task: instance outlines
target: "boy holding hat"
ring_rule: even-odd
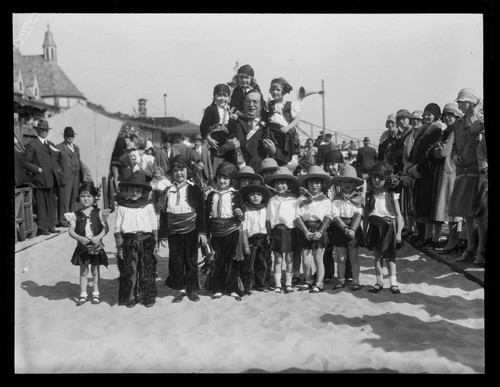
[[[251,294],[249,289],[254,288],[258,291],[266,291],[269,283],[268,272],[268,266],[272,263],[270,255],[268,230],[267,229],[267,206],[271,193],[260,181],[255,181],[244,186],[240,190],[241,196],[244,203],[245,217],[242,226],[242,234],[244,258],[242,274],[242,280],[245,294]]]
[[[346,163],[340,170],[340,174],[332,178],[334,184],[341,187],[341,191],[335,197],[332,204],[333,229],[332,236],[334,247],[337,249],[336,260],[338,267],[338,281],[334,289],[342,288],[345,284],[346,262],[350,260],[353,280],[352,289],[355,291],[360,289],[359,278],[359,265],[358,254],[359,246],[358,242],[363,240],[362,228],[360,227],[362,219],[364,200],[362,193],[357,189],[365,183],[363,179],[358,177],[355,168]]]
[[[119,285],[118,304],[132,308],[139,302],[148,307],[153,306],[157,295],[156,280],[156,269],[157,261],[155,255],[158,249],[156,245],[158,236],[158,224],[154,207],[148,197],[152,186],[146,180],[145,174],[141,171],[135,171],[129,179],[120,182],[120,189],[125,195],[119,199],[115,224],[114,235],[117,248],[118,267],[120,272]]]
[[[243,255],[239,241],[240,227],[245,217],[242,209],[243,205],[240,193],[232,186],[236,178],[237,168],[234,164],[227,162],[222,162],[216,172],[216,189],[209,193],[206,202],[207,231],[215,254],[214,266],[209,275],[209,290],[214,292],[212,299],[218,299],[225,293],[241,302],[241,293],[238,287],[238,282],[240,270],[240,265]]]
[[[288,293],[293,291],[292,284],[293,262],[292,254],[296,247],[296,239],[293,232],[295,228],[294,222],[297,199],[296,195],[290,192],[292,185],[297,184],[298,180],[287,167],[282,166],[272,175],[266,176],[265,181],[267,184],[274,187],[275,193],[270,199],[267,208],[267,212],[268,230],[270,230],[271,244],[270,248],[274,255],[274,267],[275,293],[281,293],[282,262],[285,261],[286,267],[285,269],[286,273],[285,291]]]
[[[46,119],[38,122],[36,127],[37,137],[27,144],[23,157],[23,166],[27,171],[31,172],[32,177],[30,181],[33,188],[34,197],[36,205],[38,235],[50,235],[50,233],[57,233],[55,226],[57,219],[57,204],[56,197],[60,183],[60,177],[61,169],[59,164],[60,152],[53,143],[47,140],[48,132],[51,129]]]
[[[324,290],[324,272],[323,255],[329,239],[327,230],[332,220],[332,203],[326,194],[331,181],[331,177],[321,166],[312,166],[305,175],[301,175],[298,180],[301,187],[305,189],[298,199],[297,204],[294,222],[299,231],[298,238],[298,242],[299,246],[302,250],[302,261],[304,269],[305,282],[305,286],[302,290],[310,289],[310,293],[318,293]],[[316,269],[316,282],[313,286],[313,262]]]

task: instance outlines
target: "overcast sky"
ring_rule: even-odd
[[[146,98],[148,116],[164,116],[164,94],[167,94],[167,115],[200,124],[203,111],[212,101],[212,91],[215,84],[229,82],[234,74],[235,63],[251,65],[265,98],[269,97],[269,82],[276,77],[284,77],[294,87],[288,99],[297,100],[297,91],[302,86],[308,91],[320,91],[323,79],[325,91],[325,127],[361,139],[366,135],[376,140],[384,129],[386,117],[402,108],[412,111],[424,108],[431,101],[441,106],[454,100],[462,87],[471,87],[483,94],[483,16],[479,14],[60,14],[34,14],[16,14],[13,18],[13,41],[23,35],[19,50],[25,55],[42,54],[44,35],[49,24],[56,44],[59,65],[89,101],[103,105],[108,111],[132,114],[139,98]],[[322,126],[322,99],[320,94],[312,94],[300,102],[302,119]],[[302,128],[310,133],[310,126],[302,124]]]

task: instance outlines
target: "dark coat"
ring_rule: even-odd
[[[204,140],[210,132],[212,126],[219,124],[221,118],[219,112],[218,108],[215,102],[211,102],[213,103],[205,109],[204,114],[202,120],[200,124],[200,134]]]
[[[154,165],[155,167],[159,166],[159,167],[163,168],[165,174],[168,174],[171,168],[171,161],[175,156],[179,154],[179,150],[177,148],[173,147],[171,149],[171,153],[170,158],[167,154],[167,152],[165,148],[161,148],[157,153],[155,157]]]
[[[68,184],[72,184],[76,176],[80,180],[80,172],[82,168],[81,164],[80,151],[77,145],[73,144],[74,153],[65,142],[60,143],[56,146],[60,151],[60,158],[59,162],[62,172],[60,177],[61,181],[60,182],[61,186],[64,186]]]
[[[50,188],[60,183],[60,179],[61,169],[59,164],[60,152],[53,143],[47,140],[47,142],[51,147],[50,151],[37,137],[27,144],[24,154],[23,161],[23,166],[27,171],[31,172],[32,176],[30,181],[34,188]],[[39,168],[43,169],[41,173],[37,172]]]
[[[378,154],[377,156],[377,151],[375,148],[368,146],[364,146],[358,150],[358,152],[356,156],[355,167],[359,173],[369,173],[375,164],[377,160]]]

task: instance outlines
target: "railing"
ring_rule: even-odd
[[[312,138],[313,140],[317,138],[317,136],[323,132],[323,128],[320,126],[309,122],[304,120],[299,120],[299,131],[308,137]],[[346,134],[329,129],[325,128],[325,133],[332,133],[335,144],[340,145],[338,141],[347,140],[353,140],[356,144],[358,148],[362,146],[363,140]],[[310,126],[310,133],[307,133],[304,129],[304,124]]]

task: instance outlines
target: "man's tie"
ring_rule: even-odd
[[[46,148],[49,152],[50,154],[50,144],[49,146],[48,141],[44,141],[46,142],[44,143]]]

